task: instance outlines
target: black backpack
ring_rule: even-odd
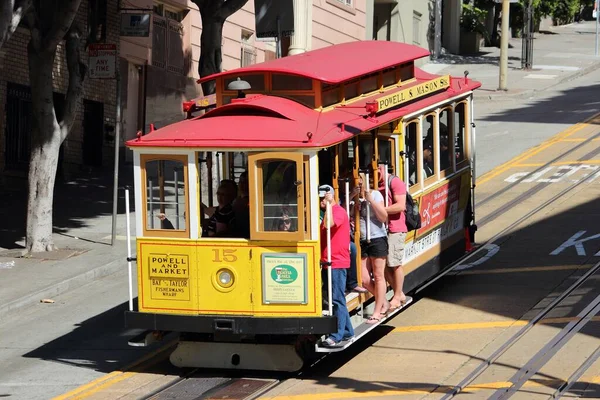
[[[418,205],[407,191],[406,195],[405,216],[405,220],[408,232],[421,228],[421,218]],[[388,186],[393,199],[393,193],[391,188],[391,184],[392,180],[395,176],[391,174],[388,182]]]

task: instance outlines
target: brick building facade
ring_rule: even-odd
[[[28,30],[20,27],[4,45],[0,52],[0,150],[0,174],[11,176],[25,176],[28,168],[30,139],[32,124],[31,95],[29,84],[29,76],[27,50],[30,35]],[[113,158],[113,145],[112,137],[114,133],[116,110],[116,81],[112,79],[90,79],[89,74],[85,78],[83,97],[78,107],[76,119],[71,131],[61,148],[60,164],[58,173],[76,173],[82,165],[93,168],[110,165]],[[83,32],[87,32],[88,23],[90,19],[90,5],[99,7],[97,40],[102,43],[113,43],[119,46],[119,35],[118,0],[103,1],[83,0],[76,19]],[[60,114],[68,85],[68,74],[65,56],[64,41],[58,46],[53,73],[55,110]],[[80,50],[83,60],[87,62],[88,54],[83,42]]]

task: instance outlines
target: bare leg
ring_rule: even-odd
[[[390,307],[387,301],[385,296],[386,292],[385,270],[386,260],[385,258],[380,257],[378,258],[370,258],[372,264],[373,274],[375,285],[375,304],[373,316],[374,318],[381,319]]]
[[[387,279],[391,283],[394,293],[393,297],[390,301],[391,307],[400,307],[406,300],[406,296],[403,292],[404,274],[402,266],[395,267],[386,267],[386,271],[385,271]]]
[[[371,274],[372,266],[369,258],[361,258],[361,270],[362,286],[368,290],[371,294],[375,295],[375,286],[371,278]]]

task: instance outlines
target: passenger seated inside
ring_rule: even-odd
[[[292,226],[292,222],[289,216],[285,215],[279,219],[278,226],[278,231],[292,231],[291,226]]]
[[[238,195],[233,202],[234,220],[233,224],[234,228],[233,237],[246,238],[246,239],[250,238],[250,228],[249,221],[250,223],[249,206],[249,196],[248,175],[247,170],[240,175],[238,183]]]
[[[217,190],[217,198],[218,206],[205,225],[202,236],[205,237],[225,237],[233,235],[233,228],[232,224],[234,217],[233,202],[237,195],[237,184],[232,180],[227,179],[222,181]]]
[[[431,141],[427,140],[423,142],[423,180],[433,175],[433,147]],[[414,185],[418,181],[415,176],[416,168],[414,169],[409,178],[410,185]],[[416,167],[417,163],[416,158],[416,152],[413,152],[410,160],[410,164]]]
[[[165,213],[159,213],[155,216],[161,221],[161,225],[160,229],[175,229],[173,225],[169,219],[167,218]]]

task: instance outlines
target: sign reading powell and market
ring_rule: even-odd
[[[307,304],[307,258],[306,254],[287,253],[271,253],[262,255],[262,282],[263,291],[262,295],[264,304],[273,304],[280,303],[287,304],[291,303],[302,304]]]

